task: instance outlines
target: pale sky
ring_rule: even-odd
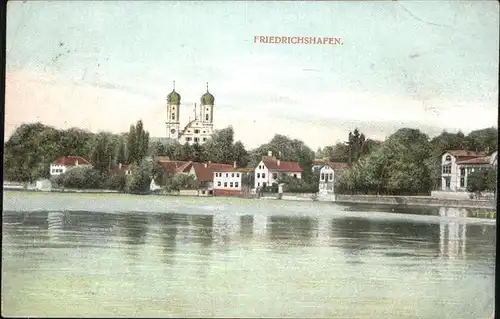
[[[349,130],[357,127],[369,137],[383,139],[401,127],[419,128],[430,135],[436,135],[443,130],[468,132],[475,129],[496,126],[498,115],[499,6],[497,1],[424,1],[268,2],[82,1],[17,1],[9,5],[7,15],[7,54],[5,132],[7,139],[21,123],[38,121],[61,128],[78,127],[99,131],[123,132],[140,118],[153,137],[165,137],[166,96],[172,89],[172,81],[176,80],[176,90],[182,97],[181,124],[185,124],[205,90],[206,81],[215,99],[214,121],[216,129],[233,125],[236,137],[249,148],[268,142],[276,132],[300,139],[313,149],[346,139]],[[304,36],[341,37],[344,45],[261,44],[253,42],[255,36]]]

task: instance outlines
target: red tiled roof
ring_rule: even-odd
[[[447,153],[455,157],[481,157],[486,155],[486,154],[482,152],[478,152],[466,150],[447,150],[443,152],[443,154]]]
[[[223,168],[215,170],[213,171],[216,172],[237,172],[248,173],[254,171],[254,169],[252,168],[236,168],[232,167],[230,168]]]
[[[90,165],[90,162],[86,159],[82,157],[78,156],[63,156],[58,158],[51,164],[55,165],[74,166],[75,166],[78,161],[78,165]]]
[[[302,172],[302,169],[299,164],[300,163],[294,162],[277,160],[277,159],[273,157],[263,156],[262,161],[267,168],[267,169],[272,171],[291,172]]]
[[[215,171],[219,171],[222,169],[228,169],[233,168],[233,165],[228,164],[210,163],[203,163],[193,162],[192,165],[195,171],[197,181],[202,182],[213,181],[213,174]]]
[[[326,159],[314,159],[312,162],[313,165],[323,165],[327,163],[329,161]]]
[[[490,164],[490,158],[488,157],[477,157],[475,158],[469,159],[458,161],[457,160],[457,165],[479,165]]]
[[[181,161],[164,161],[162,160],[157,163],[162,167],[163,171],[170,173],[175,173],[184,172],[184,169],[188,167],[191,162]]]
[[[342,170],[347,168],[349,166],[345,163],[339,162],[328,162],[324,165],[328,166],[334,170]]]

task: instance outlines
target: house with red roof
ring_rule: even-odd
[[[208,163],[202,163],[190,161],[178,161],[166,159],[160,160],[156,159],[158,164],[164,173],[165,178],[178,174],[185,174],[193,176],[197,183],[197,187],[201,192],[202,195],[212,194],[213,188],[214,171],[233,168],[233,165],[207,162]]]
[[[492,164],[492,157],[497,155],[494,153],[490,156],[483,152],[477,152],[465,150],[446,150],[441,157],[441,190],[446,191],[465,191],[467,187],[467,178],[470,173],[476,171],[474,170],[489,168]]]
[[[55,176],[63,174],[67,171],[72,168],[81,166],[88,167],[92,166],[90,162],[86,159],[82,157],[78,156],[62,156],[53,161],[50,166],[50,175]]]
[[[254,185],[253,180],[254,176],[254,172],[253,168],[238,168],[235,161],[233,167],[227,168],[222,168],[214,170],[213,185],[214,196],[244,196],[249,194],[251,189]]]
[[[268,152],[268,156],[263,156],[261,160],[257,166],[254,171],[255,176],[254,181],[254,186],[255,188],[271,186],[272,184],[277,183],[280,176],[285,175],[291,176],[295,178],[301,178],[302,170],[298,162],[283,161],[272,156],[272,152]]]
[[[202,196],[206,190],[206,194],[212,194],[214,186],[214,172],[225,169],[229,169],[233,168],[233,165],[227,164],[213,163],[209,162],[205,163],[191,162],[191,166],[188,174],[193,175],[197,183],[197,187],[201,192]]]
[[[346,163],[338,162],[326,162],[321,168],[319,172],[320,173],[319,182],[319,195],[333,195],[335,192],[335,182],[341,175],[344,170],[348,167]]]

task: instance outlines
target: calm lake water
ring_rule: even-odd
[[[212,198],[193,198],[115,195],[46,194],[40,193],[4,192],[2,256],[2,316],[13,316],[255,317],[390,318],[486,318],[493,309],[496,228],[495,220],[467,218],[467,210],[454,208],[398,209],[387,207],[341,206],[330,203]]]

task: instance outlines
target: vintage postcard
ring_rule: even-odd
[[[499,3],[493,1],[67,1],[7,1],[3,171],[2,258],[2,316],[118,317],[349,318],[494,318],[495,308],[499,39]]]

